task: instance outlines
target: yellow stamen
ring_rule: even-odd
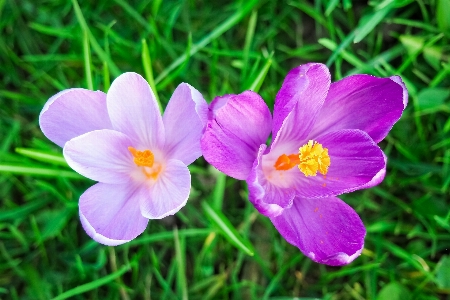
[[[316,142],[312,140],[309,140],[308,143],[303,146],[299,149],[299,156],[300,162],[298,165],[299,170],[306,176],[316,176],[318,171],[323,175],[327,174],[330,163],[330,158],[328,154],[328,149],[323,147],[321,144]]]
[[[330,158],[328,154],[328,149],[323,147],[320,143],[310,140],[308,143],[299,148],[299,154],[289,154],[291,155],[282,154],[277,160],[274,165],[274,169],[281,171],[289,170],[295,166],[298,166],[299,170],[306,176],[316,176],[319,171],[322,175],[326,175],[328,171],[328,167],[330,166]]]
[[[134,162],[137,166],[148,167],[153,167],[154,161],[154,156],[152,152],[151,151],[147,149],[143,151],[136,150],[136,149],[130,146],[128,149],[132,154],[134,158],[133,160]]]

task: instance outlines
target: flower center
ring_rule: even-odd
[[[149,150],[140,151],[130,146],[128,149],[132,154],[134,158],[133,160],[136,165],[139,166],[149,167],[153,167],[154,161],[154,154]]]
[[[308,143],[299,148],[299,154],[293,154],[289,155],[283,154],[279,157],[274,165],[275,169],[283,171],[288,170],[294,167],[294,166],[298,166],[299,170],[306,176],[316,176],[318,171],[319,172],[324,175],[326,175],[328,171],[328,167],[330,166],[330,159],[327,148],[323,148],[321,144],[313,140],[309,140]]]
[[[143,151],[136,150],[136,149],[130,146],[128,149],[134,157],[133,160],[136,165],[140,167],[143,167],[142,170],[146,177],[151,179],[156,180],[161,170],[161,165],[158,163],[155,164],[154,158],[154,154],[149,150],[147,149]]]

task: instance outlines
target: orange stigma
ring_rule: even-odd
[[[133,160],[136,165],[138,166],[149,167],[153,167],[154,161],[154,154],[149,150],[140,151],[130,146],[128,149],[132,154],[134,158]]]
[[[142,167],[142,171],[146,178],[156,180],[158,176],[162,169],[161,164],[155,163],[154,156],[153,152],[147,149],[143,151],[136,150],[136,149],[130,146],[128,149],[133,156],[133,161],[137,166]]]
[[[309,140],[308,143],[299,148],[299,154],[293,154],[289,155],[283,154],[279,157],[274,165],[275,169],[281,171],[288,170],[294,167],[294,166],[298,166],[299,170],[306,176],[316,176],[318,171],[325,176],[331,163],[327,148],[323,148],[321,144],[313,140]]]

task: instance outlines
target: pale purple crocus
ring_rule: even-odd
[[[330,72],[324,64],[311,63],[297,67],[290,71],[276,97],[273,118],[263,99],[257,94],[251,91],[215,98],[210,106],[207,126],[201,142],[203,155],[208,162],[224,173],[239,180],[246,180],[249,190],[249,199],[259,212],[268,217],[286,240],[297,247],[306,255],[316,262],[337,266],[347,264],[359,256],[363,248],[366,231],[362,221],[354,210],[336,196],[345,193],[377,185],[385,178],[386,158],[377,144],[384,139],[394,124],[400,117],[407,103],[407,91],[399,76],[380,78],[368,75],[353,75],[334,83],[330,82]],[[265,144],[271,134],[272,140],[270,147]]]
[[[107,94],[78,88],[65,90],[49,99],[41,112],[39,120],[42,131],[50,140],[63,148],[63,154],[69,166],[82,175],[98,182],[83,193],[79,201],[79,212],[82,225],[88,235],[98,242],[107,245],[119,245],[134,239],[144,231],[150,219],[160,219],[173,214],[180,210],[186,203],[190,192],[191,180],[187,166],[201,156],[200,141],[207,119],[208,106],[200,93],[191,86],[185,83],[180,84],[174,92],[166,108],[165,113],[161,116],[155,97],[147,82],[137,73],[126,73],[119,76],[112,84]]]

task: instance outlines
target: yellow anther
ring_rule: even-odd
[[[134,158],[133,160],[136,165],[138,166],[149,167],[153,167],[154,161],[154,157],[153,153],[149,150],[140,151],[130,146],[128,149],[132,154]]]
[[[323,147],[321,144],[316,142],[310,139],[307,144],[303,145],[299,150],[299,158],[300,162],[298,165],[299,170],[306,176],[316,176],[318,171],[319,172],[324,175],[328,173],[328,168],[330,165],[330,158],[328,154],[328,149]]]

